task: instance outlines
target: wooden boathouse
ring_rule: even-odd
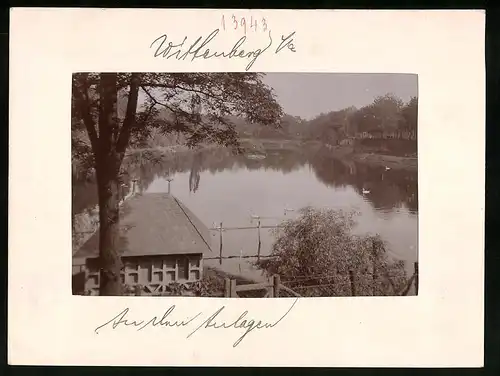
[[[122,282],[127,288],[138,290],[143,294],[160,294],[165,291],[168,285],[174,282],[183,283],[199,281],[203,276],[203,256],[211,252],[209,230],[188,208],[173,196],[167,193],[150,193],[148,194],[135,194],[124,202],[120,212],[118,251],[122,257],[123,267],[121,274]],[[73,255],[73,293],[98,295],[100,279],[99,267],[99,230]]]

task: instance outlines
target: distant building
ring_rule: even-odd
[[[363,131],[365,132],[358,132],[355,134],[355,138],[358,139],[362,139],[373,138],[373,137],[369,132]]]
[[[121,210],[120,233],[117,250],[121,255],[124,267],[121,273],[122,283],[132,289],[140,287],[142,294],[163,293],[172,282],[182,283],[199,281],[203,276],[203,258],[210,250],[209,230],[193,213],[173,196],[162,193],[156,194],[139,194],[127,199]],[[73,255],[73,269],[74,293],[83,293],[98,294],[100,284],[99,261],[99,233],[98,231]]]
[[[355,139],[353,138],[347,138],[345,139],[344,139],[340,141],[340,145],[345,146],[351,146],[355,144]]]
[[[416,131],[414,130],[410,131],[406,130],[399,130],[387,131],[377,129],[369,131],[361,132],[357,132],[353,138],[360,139],[399,139],[412,140],[416,140]]]

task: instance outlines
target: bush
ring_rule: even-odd
[[[352,294],[350,271],[354,277],[355,295],[395,295],[405,288],[408,281],[403,262],[395,262],[387,256],[387,246],[378,235],[354,235],[352,231],[356,224],[355,217],[356,213],[329,209],[317,209],[308,207],[302,209],[298,218],[284,222],[283,226],[274,230],[276,240],[272,248],[271,257],[257,262],[257,266],[272,274],[280,275],[282,283],[304,296],[348,296]]]

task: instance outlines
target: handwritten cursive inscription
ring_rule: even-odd
[[[264,329],[273,328],[287,316],[292,309],[296,303],[298,299],[295,300],[289,309],[278,320],[271,324],[269,323],[264,323],[260,320],[252,319],[244,319],[248,313],[248,311],[244,311],[235,321],[229,324],[222,322],[217,323],[215,320],[220,313],[225,309],[225,306],[222,307],[209,317],[200,325],[186,337],[188,338],[200,329],[205,328],[221,329],[236,328],[236,329],[241,328],[246,329],[243,335],[236,340],[237,341],[233,343],[233,347],[238,346],[245,337],[248,334],[255,329]]]
[[[282,36],[282,40],[280,44],[277,48],[275,53],[277,53],[281,51],[282,49],[286,47],[293,52],[296,52],[295,47],[293,43],[293,37],[295,34],[295,32],[293,32],[286,37]]]
[[[180,43],[174,43],[168,40],[168,36],[164,34],[157,38],[151,43],[150,48],[155,48],[153,57],[162,57],[166,59],[172,58],[184,61],[189,57],[192,62],[196,59],[227,58],[231,59],[235,58],[246,59],[251,59],[244,70],[248,71],[251,68],[257,59],[267,50],[272,46],[273,42],[271,35],[271,31],[268,32],[268,40],[267,45],[257,49],[251,50],[245,50],[244,47],[247,37],[243,36],[235,43],[229,51],[220,52],[211,50],[208,46],[219,34],[219,29],[215,29],[208,36],[204,38],[200,36],[191,44],[187,42],[188,36],[184,37]],[[282,40],[275,52],[276,55],[286,47],[288,51],[296,52],[293,42],[294,32],[287,37],[282,36]]]
[[[104,324],[100,326],[95,329],[95,333],[99,335],[99,329],[100,329],[110,324],[114,330],[120,325],[127,326],[131,326],[138,327],[137,331],[144,329],[146,326],[151,325],[154,327],[158,326],[175,327],[187,326],[188,325],[201,314],[201,312],[196,315],[192,318],[181,321],[176,320],[172,322],[166,318],[175,310],[175,305],[173,305],[164,313],[162,317],[159,321],[157,315],[148,321],[143,320],[137,321],[130,321],[125,318],[129,311],[129,307],[125,309],[116,316]]]
[[[236,320],[226,321],[220,317],[221,313],[227,308],[223,306],[205,319],[199,324],[188,334],[186,338],[190,338],[197,332],[202,329],[245,329],[244,333],[233,343],[233,347],[238,346],[247,335],[256,329],[270,329],[277,325],[288,315],[299,299],[295,299],[293,303],[285,313],[278,319],[271,323],[254,318],[247,318],[248,311],[242,312]],[[132,320],[126,317],[129,313],[129,308],[126,308],[117,315],[105,323],[99,326],[95,329],[95,333],[99,334],[100,330],[107,326],[113,329],[121,327],[134,327],[139,331],[149,326],[154,327],[186,327],[194,325],[195,320],[201,316],[202,312],[183,320],[175,320],[170,317],[177,306],[173,305],[167,309],[161,318],[155,316],[148,320]]]

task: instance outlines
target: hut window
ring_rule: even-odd
[[[187,257],[182,257],[177,260],[178,266],[178,279],[183,279],[188,280],[189,278],[189,266],[188,261],[189,261]]]
[[[192,280],[196,280],[200,279],[200,274],[199,270],[192,270],[191,269],[190,274]]]
[[[190,267],[193,268],[199,268],[200,266],[200,259],[197,257],[191,257],[190,260]]]
[[[165,281],[167,282],[174,281],[175,279],[175,271],[169,271],[165,273]]]
[[[161,259],[159,260],[155,260],[153,261],[153,265],[154,269],[159,270],[161,270],[163,266],[162,264],[162,260]]]
[[[164,262],[165,262],[165,267],[168,269],[175,269],[175,262],[176,262],[174,258],[170,257],[169,257],[167,258],[166,258]]]
[[[129,273],[126,279],[127,284],[137,284],[138,282],[138,273],[136,272],[131,272],[133,273]]]
[[[163,272],[154,272],[153,277],[153,282],[155,283],[164,281],[163,280]]]

